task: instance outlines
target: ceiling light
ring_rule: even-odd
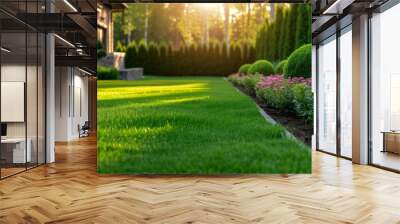
[[[84,70],[78,67],[78,71],[79,70],[84,73],[90,76],[91,75],[93,75],[87,71]]]
[[[331,14],[335,15],[342,14],[344,9],[346,8],[354,2],[356,0],[337,0],[327,8],[322,14],[327,15]]]
[[[78,12],[78,11],[68,0],[64,0],[65,4],[67,4],[74,12]]]
[[[3,47],[0,47],[1,51],[3,51],[7,53],[10,53],[12,51],[8,49]]]
[[[340,0],[336,0],[333,4],[328,7],[322,14],[328,14],[332,13],[331,11],[332,9],[336,9],[337,11],[338,2],[339,4]]]
[[[75,45],[74,45],[70,42],[60,36],[56,34],[53,35],[58,38],[58,39],[62,41],[66,44],[73,48],[75,48]]]

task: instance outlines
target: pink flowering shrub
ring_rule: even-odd
[[[296,77],[285,79],[283,75],[275,74],[277,75],[272,75],[264,77],[257,83],[256,87],[261,89],[268,88],[281,88],[286,86],[287,85],[300,84],[304,84],[310,86],[311,86],[311,80],[310,78]]]
[[[292,85],[293,84],[303,84],[307,86],[311,87],[311,78],[297,77],[294,77],[286,79],[288,80],[288,84]]]
[[[298,94],[309,93],[309,91],[293,91],[294,87],[299,85],[303,86],[307,89],[311,89],[311,79],[307,78],[300,77],[296,77],[285,79],[283,75],[277,74],[264,77],[257,83],[256,88],[256,95],[266,103],[270,107],[278,110],[284,112],[291,113],[295,113],[303,117],[306,113],[309,117],[309,114],[303,111],[299,111],[296,109],[309,108],[299,104],[299,98],[303,99],[306,98]],[[308,105],[310,102],[304,102]],[[298,87],[295,88],[298,89]]]
[[[268,107],[273,108],[281,112],[296,114],[298,116],[303,118],[307,121],[312,121],[313,115],[313,94],[311,88],[311,79],[309,78],[298,77],[286,78],[283,75],[275,74],[267,76],[257,75],[242,75],[236,74],[229,76],[228,79],[235,84],[243,87],[249,94],[254,94],[265,103]]]

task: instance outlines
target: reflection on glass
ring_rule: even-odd
[[[31,157],[29,162],[27,164],[28,168],[33,167],[37,165],[37,159],[38,155],[37,148],[37,121],[38,123],[37,116],[37,91],[38,67],[37,69],[38,57],[37,44],[38,38],[37,33],[33,32],[29,32],[27,35],[27,44],[28,42],[27,50],[28,54],[27,69],[27,109],[27,141],[29,145],[31,153],[30,154]]]
[[[400,38],[400,32],[392,27],[397,27],[400,20],[400,5],[397,5],[382,13],[372,16],[372,53],[371,102],[371,119],[372,123],[371,127],[372,139],[372,163],[393,169],[400,170],[400,107],[399,103],[400,89],[400,70],[398,56],[400,49],[398,42]]]
[[[340,40],[340,70],[341,68],[340,77],[340,107],[341,135],[341,145],[340,149],[341,151],[341,155],[350,158],[352,157],[352,39],[351,26],[349,31],[341,35]]]
[[[2,50],[1,65],[1,120],[3,132],[1,141],[2,177],[8,176],[22,171],[26,169],[26,162],[31,162],[31,154],[30,141],[27,141],[26,136],[25,102],[26,80],[26,46],[25,39],[26,35],[23,33],[2,32],[1,37],[1,45],[3,49],[7,49],[7,51]]]
[[[1,56],[0,60],[1,74],[0,78],[1,102],[0,108],[1,116],[0,173],[0,179],[36,166],[45,162],[45,72],[44,68],[45,62],[45,35],[34,30],[25,24],[20,20],[16,20],[8,15],[0,11],[0,50]],[[43,12],[45,1],[0,1],[0,7],[12,14],[19,14],[20,17],[24,12],[32,13]]]
[[[45,35],[40,33],[38,35],[38,63],[37,67],[38,71],[37,84],[38,98],[37,96],[38,103],[37,107],[38,107],[38,118],[37,127],[38,131],[37,142],[38,152],[37,161],[39,165],[45,163],[45,75],[44,71],[46,54],[45,53]]]
[[[329,39],[326,43],[320,45],[318,49],[318,96],[318,114],[319,118],[318,127],[318,146],[320,150],[326,151],[332,153],[336,153],[336,45],[335,36]]]

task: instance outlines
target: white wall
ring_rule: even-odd
[[[3,82],[7,82],[14,81],[27,83],[26,82],[25,78],[26,74],[26,69],[25,65],[11,64],[3,64],[1,67],[1,76],[2,74],[1,81]],[[7,133],[8,137],[25,137],[25,122],[7,122]],[[30,103],[36,99],[36,89],[28,88],[27,97],[28,97],[27,102]],[[36,128],[36,116],[38,115],[31,113],[27,113],[28,122],[35,121],[35,130]],[[28,66],[27,68],[28,74],[35,72],[36,74],[36,67]],[[36,81],[32,84],[33,80],[29,80],[30,84],[36,85]],[[29,124],[27,128],[33,128],[33,124]],[[0,108],[3,110],[7,110],[7,108]],[[36,108],[36,100],[34,105]],[[31,89],[34,92],[30,92]]]
[[[69,95],[70,75],[70,69],[66,67],[56,67],[55,70],[55,141],[68,141],[68,135],[70,127],[69,122],[68,124],[69,118]]]
[[[56,79],[55,108],[56,124],[55,141],[68,141],[79,138],[78,125],[83,125],[88,119],[88,78],[81,72],[78,69],[70,67],[56,67]]]

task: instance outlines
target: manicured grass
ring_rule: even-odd
[[[148,77],[144,80],[132,81],[98,81],[98,172],[103,173],[168,174],[225,174],[248,173],[311,173],[311,154],[309,149],[297,141],[287,138],[282,127],[270,124],[263,118],[250,98],[236,91],[230,83],[222,78],[212,77]]]

